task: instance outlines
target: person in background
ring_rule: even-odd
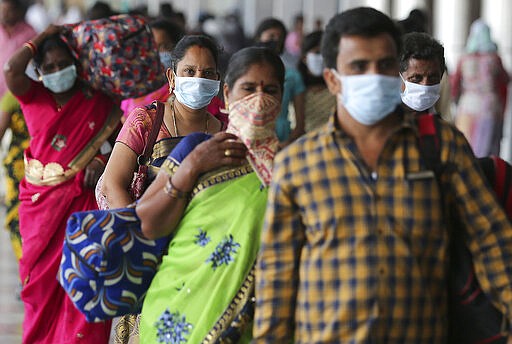
[[[20,46],[25,42],[36,35],[36,31],[24,20],[27,8],[23,0],[0,0],[0,45],[3,49],[0,49],[0,66],[3,66]],[[4,74],[0,72],[0,98],[6,93],[7,87]]]
[[[172,67],[172,50],[178,42],[185,34],[181,28],[170,21],[166,19],[156,19],[150,23],[150,27],[157,46],[159,51],[160,61],[164,67],[164,71]],[[166,102],[170,96],[168,83],[166,83],[160,88],[144,96],[136,98],[125,99],[121,103],[121,108],[124,113],[124,118],[128,117],[132,110],[138,107],[142,107],[150,104],[155,100]]]
[[[322,18],[320,17],[319,17],[315,19],[314,26],[314,30],[312,31],[323,31],[324,29],[324,23]]]
[[[13,250],[17,259],[21,259],[22,251],[21,247],[22,243],[19,227],[19,218],[18,214],[19,200],[19,184],[24,176],[24,151],[29,145],[30,138],[23,114],[22,114],[20,105],[16,98],[8,91],[4,95],[0,101],[0,141],[4,136],[8,128],[11,133],[11,139],[8,150],[3,162],[6,171],[5,178],[5,187],[6,191],[5,200],[6,211],[5,218],[5,224],[6,228],[9,232]]]
[[[101,1],[96,1],[88,10],[86,14],[86,20],[95,20],[105,18],[107,18],[116,14],[112,9],[108,3]]]
[[[429,27],[429,17],[425,10],[419,8],[415,8],[410,11],[408,17],[397,22],[398,26],[402,30],[403,34],[414,32],[423,32],[428,33],[430,32]]]
[[[304,18],[302,14],[299,14],[295,16],[293,23],[293,27],[291,31],[286,35],[285,42],[285,51],[288,53],[298,62],[300,58],[301,54],[301,50],[304,33],[303,28],[304,22]]]
[[[422,9],[417,8],[412,10],[411,10],[407,18],[397,21],[397,24],[403,35],[414,32],[417,32],[430,34],[429,25],[429,17],[426,11]],[[440,96],[435,105],[436,112],[440,113],[443,119],[449,122],[453,122],[452,105],[451,96],[450,81],[448,71],[445,67],[440,84]]]
[[[284,42],[287,32],[285,26],[280,20],[273,18],[267,18],[260,23],[255,34],[255,39],[256,45],[267,47],[273,50],[280,55],[286,68],[285,81],[281,111],[276,122],[276,132],[282,146],[286,146],[304,133],[304,98],[305,86],[301,76],[295,65],[289,65],[283,58]],[[293,105],[295,126],[292,131],[291,123],[289,117],[289,106],[291,102]]]
[[[499,156],[501,141],[503,135],[504,113],[508,90],[509,76],[502,63],[496,44],[492,40],[489,26],[483,20],[479,19],[472,23],[466,46],[466,54],[462,56],[458,62],[456,70],[452,77],[452,96],[457,105],[455,124],[465,135],[472,147],[477,157],[492,155]]]
[[[273,50],[257,47],[248,47],[234,54],[229,63],[224,85],[224,97],[229,104],[229,126],[226,133],[211,135],[196,133],[184,138],[165,162],[157,178],[135,207],[145,236],[155,238],[173,235],[168,249],[146,295],[141,315],[141,343],[248,343],[252,336],[252,321],[254,313],[254,265],[258,250],[274,155],[279,146],[274,127],[275,119],[278,115],[284,80],[284,67],[278,55]]]
[[[402,101],[409,109],[418,113],[436,113],[435,105],[440,96],[441,86],[441,81],[445,68],[444,48],[438,41],[426,33],[413,32],[403,36],[403,47],[399,57],[400,61],[400,75],[402,79],[402,91],[401,95]]]
[[[450,232],[443,220],[443,199],[434,174],[427,169],[420,153],[416,115],[402,112],[398,56],[401,49],[401,34],[392,20],[380,11],[367,7],[357,7],[335,15],[326,26],[321,49],[325,64],[324,77],[331,92],[337,96],[337,111],[321,129],[306,134],[276,155],[256,270],[254,343],[288,343],[294,339],[301,343],[411,343],[420,344],[445,343],[448,329],[447,291]],[[460,221],[464,223],[476,273],[483,290],[510,318],[512,314],[512,226],[480,172],[478,165],[465,138],[455,127],[444,121],[439,121],[441,160],[454,168],[443,179],[443,185],[449,187]]]
[[[302,43],[302,53],[298,68],[306,85],[305,100],[305,131],[308,132],[324,124],[335,109],[336,99],[329,91],[323,78],[323,58],[320,52],[320,45],[323,31],[315,31],[305,36]]]
[[[5,78],[10,91],[19,101],[31,139],[29,146],[25,151],[25,175],[19,186],[19,222],[22,241],[22,255],[19,265],[22,284],[21,298],[24,304],[23,343],[53,343],[57,344],[82,341],[90,343],[107,343],[110,330],[110,321],[94,323],[88,323],[83,314],[78,311],[56,279],[62,255],[62,248],[67,220],[73,212],[97,209],[94,193],[94,187],[105,166],[109,151],[104,144],[117,127],[122,112],[109,96],[89,88],[77,78],[79,66],[66,44],[60,37],[61,27],[51,25],[46,30],[21,46],[8,61],[4,67]],[[42,82],[31,80],[25,73],[28,63],[32,58]]]

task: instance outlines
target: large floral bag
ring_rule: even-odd
[[[163,238],[156,240],[150,240],[144,237],[141,231],[141,224],[134,207],[117,209],[85,211],[72,214],[68,220],[63,248],[63,253],[60,268],[58,274],[58,280],[77,308],[85,315],[87,320],[92,322],[99,321],[127,314],[131,314],[140,312],[143,300],[169,242],[169,238]]]
[[[124,14],[101,19],[81,22],[77,24],[65,25],[63,37],[82,67],[80,75],[90,86],[117,98],[134,98],[150,93],[165,84],[165,79],[163,67],[159,60],[158,49],[145,18],[141,16]]]

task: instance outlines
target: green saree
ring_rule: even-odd
[[[267,197],[267,191],[249,165],[206,175],[199,181],[194,194],[185,212],[160,266],[159,270],[153,280],[146,296],[141,314],[140,331],[141,343],[217,343],[248,342],[251,336],[254,301],[254,281],[253,268],[259,247],[260,237]],[[169,170],[169,161],[165,161],[163,168]]]

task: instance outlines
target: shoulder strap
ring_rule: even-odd
[[[427,167],[435,173],[437,179],[439,180],[443,165],[441,161],[440,142],[439,124],[435,114],[429,113],[427,114],[418,114],[416,117],[419,134],[419,147],[421,155]]]
[[[493,186],[496,194],[501,203],[505,210],[509,218],[512,218],[512,193],[510,189],[512,185],[512,166],[504,160],[496,156],[491,156],[494,166],[494,173],[495,181]]]
[[[151,131],[145,144],[142,154],[138,156],[137,161],[139,165],[143,165],[147,163],[153,151],[153,147],[159,132],[162,125],[164,112],[165,108],[165,104],[158,101],[156,103],[156,113]]]

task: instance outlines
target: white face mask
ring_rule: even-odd
[[[63,69],[53,73],[41,75],[42,82],[45,87],[54,93],[62,93],[67,91],[71,89],[75,83],[77,76],[76,66],[73,64]]]
[[[321,54],[317,53],[312,53],[310,52],[306,54],[306,65],[311,74],[318,77],[322,75],[323,69],[323,58]]]
[[[440,97],[440,91],[441,87],[440,83],[433,85],[423,85],[407,81],[401,76],[403,81],[405,85],[405,90],[401,94],[401,98],[404,104],[410,108],[416,111],[423,111],[428,109],[434,106],[434,105]]]
[[[332,69],[331,70],[341,83],[342,92],[338,94],[338,99],[353,118],[358,122],[365,125],[372,125],[380,121],[393,111],[401,102],[400,92],[401,82],[399,76],[395,77],[376,74],[367,74],[344,76],[339,75],[336,70]]]
[[[197,110],[205,107],[210,103],[214,96],[218,94],[221,81],[202,78],[192,77],[179,77],[175,76],[175,84],[174,93],[178,101],[189,108]]]

